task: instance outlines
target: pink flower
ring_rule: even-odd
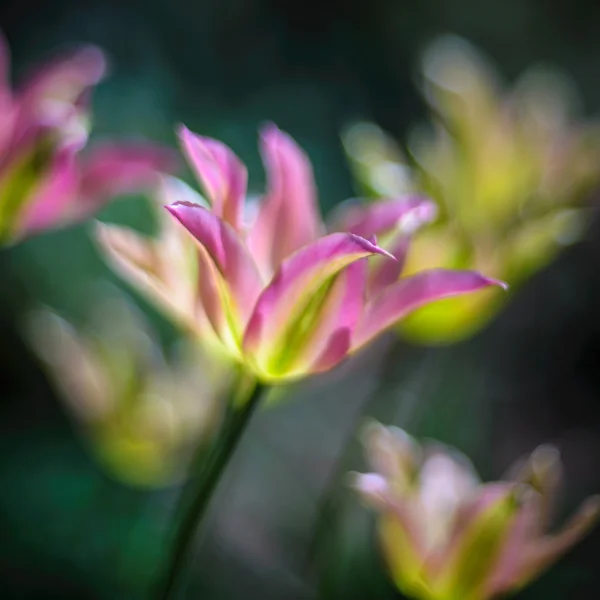
[[[261,149],[268,176],[268,190],[252,217],[251,205],[246,198],[247,170],[230,148],[215,140],[201,137],[182,127],[180,134],[183,149],[204,190],[206,201],[181,196],[180,186],[167,194],[172,203],[167,210],[194,236],[198,269],[192,288],[196,293],[193,315],[201,335],[211,336],[223,350],[265,382],[293,379],[331,369],[411,311],[434,300],[501,284],[473,272],[434,270],[399,280],[408,239],[420,222],[431,218],[433,206],[426,198],[402,198],[369,207],[353,206],[338,215],[336,231],[328,234],[319,213],[311,163],[295,142],[273,125],[266,126],[261,133]],[[137,242],[124,244],[124,232],[103,226],[101,240],[113,259],[123,266],[131,261],[127,255]],[[390,253],[376,243],[375,234],[390,239]]]
[[[556,499],[561,467],[557,449],[543,445],[512,468],[506,481],[482,484],[468,459],[454,449],[433,442],[422,446],[401,429],[374,424],[366,430],[365,442],[369,460],[376,473],[354,475],[353,484],[367,502],[379,512],[379,534],[382,550],[391,575],[399,589],[409,596],[424,600],[445,600],[450,597],[471,600],[487,600],[525,586],[582,537],[600,517],[600,497],[589,498],[561,532],[550,534],[546,532]]]
[[[157,171],[171,170],[175,164],[169,151],[150,144],[106,145],[85,153],[81,152],[87,142],[89,126],[89,99],[91,90],[103,77],[106,67],[103,52],[92,46],[84,47],[49,63],[30,75],[15,91],[10,88],[9,77],[8,52],[4,40],[0,35],[0,242],[7,243],[50,228],[54,228],[87,218],[113,196],[147,187],[155,181]]]

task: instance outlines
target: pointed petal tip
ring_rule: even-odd
[[[168,204],[163,207],[172,215],[175,216],[177,216],[177,211],[176,207],[178,203],[171,203],[173,204]]]
[[[259,128],[259,133],[260,137],[267,137],[271,135],[275,135],[281,133],[282,133],[278,126],[274,122],[267,120],[262,123]]]
[[[205,139],[204,137],[196,133],[190,129],[183,123],[179,123],[175,128],[176,134],[180,142],[183,146],[184,150],[191,146],[195,143],[202,143]]]
[[[174,217],[179,221],[183,223],[182,218],[182,208],[201,208],[200,206],[186,201],[178,201],[173,203],[164,205],[164,208]]]
[[[380,432],[387,428],[379,421],[371,417],[370,417],[365,420],[360,429],[359,435],[362,439],[363,436],[369,436],[370,434]]]
[[[364,494],[371,497],[378,496],[383,496],[388,490],[388,484],[386,480],[382,475],[375,473],[358,473],[354,472],[348,474],[347,480],[347,484]]]
[[[282,152],[287,154],[297,152],[304,154],[304,152],[293,137],[273,122],[269,121],[263,123],[259,130],[259,137],[264,152],[267,148],[271,148],[271,151]]]
[[[175,129],[176,134],[180,139],[189,134],[191,134],[191,132],[188,127],[184,124],[183,123],[180,123],[176,124]]]
[[[355,234],[351,233],[347,233],[348,236],[359,245],[372,254],[378,254],[390,258],[395,261],[397,260],[395,256],[386,250],[378,246],[376,237],[372,236],[371,240],[367,240],[367,239]]]
[[[503,289],[503,291],[508,291],[509,289],[509,285],[505,282],[501,280],[498,279],[481,276],[483,280],[485,285],[490,286],[495,286],[499,287]]]
[[[398,226],[400,230],[409,235],[416,232],[425,225],[432,223],[438,217],[438,206],[434,201],[427,197],[420,197],[408,196],[403,197],[396,201],[406,203],[411,201],[416,202],[415,207],[400,217],[398,221]]]
[[[560,466],[561,457],[559,449],[555,446],[551,444],[544,444],[539,446],[532,452],[531,459],[531,463],[534,469],[538,473],[546,473],[551,470],[553,470]]]
[[[386,426],[374,418],[368,418],[361,427],[358,436],[359,440],[367,449],[370,448],[375,440],[383,439],[391,433],[391,428]]]
[[[195,208],[205,208],[201,206],[192,202],[186,201],[177,201],[170,204],[165,205],[165,208],[172,214],[176,214],[180,212],[178,207]]]
[[[190,211],[201,209],[202,211],[211,212],[202,206],[188,201],[178,201],[173,203],[165,205],[164,208],[179,222],[185,227],[188,228],[188,224],[189,220],[195,218]]]
[[[96,232],[101,232],[107,229],[107,224],[103,222],[98,219],[91,219],[90,222],[90,227],[92,227],[95,233]]]
[[[105,52],[98,46],[90,44],[80,49],[79,55],[85,62],[94,78],[98,81],[105,75],[108,68],[108,61]]]

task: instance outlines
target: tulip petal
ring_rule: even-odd
[[[435,218],[437,211],[435,203],[426,197],[414,195],[410,195],[394,199],[389,199],[367,204],[353,202],[347,205],[343,205],[334,217],[334,229],[338,231],[345,231],[368,238],[374,235],[381,236],[394,231],[401,231],[405,233],[412,233],[419,227],[430,222]]]
[[[422,306],[441,299],[475,291],[493,285],[506,287],[503,282],[485,277],[476,272],[439,269],[422,272],[401,280],[386,289],[377,296],[368,302],[353,339],[353,350],[362,346],[368,342],[374,337],[404,317],[412,311]]]
[[[390,487],[386,478],[378,473],[351,473],[350,485],[370,504],[376,509],[381,510],[388,508],[388,499],[390,496]]]
[[[17,222],[17,235],[27,235],[69,223],[68,208],[76,196],[79,176],[75,159],[77,149],[73,147],[67,147],[57,151],[47,172],[31,198],[23,208]]]
[[[512,484],[488,484],[480,487],[476,497],[464,504],[458,511],[453,533],[447,546],[442,548],[435,555],[435,561],[428,565],[432,578],[436,596],[442,598],[450,597],[463,598],[467,600],[483,600],[482,589],[498,561],[519,510],[518,493]]]
[[[511,466],[505,479],[529,485],[540,494],[540,505],[536,521],[538,534],[545,530],[551,522],[555,508],[554,504],[557,498],[563,475],[563,469],[558,449],[550,445],[543,445],[538,447],[528,456],[519,460]]]
[[[532,544],[526,557],[521,563],[521,568],[515,584],[522,587],[547,568],[565,552],[587,534],[592,527],[600,520],[600,496],[595,496],[587,499],[563,529],[558,534],[542,537]]]
[[[125,227],[96,222],[95,238],[107,261],[122,278],[135,287],[171,315],[183,326],[201,334],[204,338],[215,337],[197,298],[198,276],[197,248],[193,239],[169,216],[158,240],[149,238]]]
[[[243,206],[247,183],[247,170],[240,160],[229,147],[219,141],[192,133],[187,127],[182,126],[179,133],[184,152],[207,196],[212,206],[213,213],[227,222],[237,231],[242,227]]]
[[[291,137],[278,129],[275,125],[270,124],[261,131],[261,152],[266,169],[269,189],[260,207],[256,221],[249,233],[248,244],[253,255],[265,273],[273,273],[284,259],[300,248],[315,240],[321,232],[316,188],[311,164],[307,156]]]
[[[327,291],[326,297],[307,333],[289,340],[289,344],[295,344],[298,354],[293,366],[301,373],[306,372],[317,373],[329,370],[342,361],[347,355],[350,348],[352,334],[364,306],[364,293],[368,266],[365,258],[349,265],[337,275]]]
[[[312,330],[315,318],[326,300],[330,289],[324,289],[328,285],[335,285],[333,278],[342,270],[358,260],[374,254],[387,254],[384,250],[364,239],[352,234],[335,233],[324,237],[303,248],[284,261],[270,283],[261,294],[246,329],[243,346],[245,352],[257,370],[268,376],[279,376],[293,361],[292,355],[299,350],[287,342],[300,331]],[[362,290],[355,290],[359,295]]]
[[[539,534],[539,516],[541,505],[541,496],[531,489],[522,499],[522,505],[512,521],[507,531],[502,549],[492,571],[482,586],[482,597],[487,598],[495,597],[518,587],[518,577],[531,554],[531,549]]]
[[[397,260],[391,261],[376,259],[371,263],[368,296],[373,297],[398,279],[403,270],[411,236],[420,227],[434,219],[437,213],[437,207],[429,198],[416,195],[407,195],[396,199],[383,200],[379,202],[367,204],[353,200],[343,204],[333,217],[334,229],[338,231],[347,231],[370,239],[373,236],[382,236],[384,240],[383,244],[394,256]]]
[[[132,193],[146,189],[159,182],[159,174],[173,171],[177,163],[171,150],[151,144],[108,144],[96,148],[88,155],[82,168],[80,195],[81,200],[73,208],[77,213],[75,218],[84,219],[97,210],[100,205],[118,195]]]
[[[106,61],[101,50],[93,46],[87,46],[44,65],[32,73],[20,88],[18,94],[20,110],[17,125],[17,135],[24,135],[32,124],[42,124],[52,127],[60,127],[73,117],[73,107],[80,107],[87,100],[86,92],[101,80],[106,70]]]
[[[206,312],[216,332],[231,350],[240,345],[243,331],[262,288],[262,283],[254,261],[247,251],[243,243],[230,225],[201,206],[191,203],[178,202],[167,207],[170,213],[192,234],[199,244],[200,271],[203,275],[200,279],[200,292]]]
[[[418,519],[418,507],[411,502],[393,500],[388,502],[388,506],[380,516],[378,527],[378,531],[384,558],[396,585],[406,596],[418,598],[431,598],[429,585],[424,567],[426,558],[423,540],[417,527]]]
[[[366,451],[369,464],[379,473],[392,482],[395,489],[403,492],[407,490],[413,485],[414,475],[422,459],[422,449],[415,439],[400,427],[386,427],[376,421],[368,424],[361,433],[361,438]]]
[[[423,460],[419,472],[417,492],[423,516],[423,525],[424,535],[428,549],[437,549],[447,541],[447,534],[451,530],[452,520],[461,503],[475,490],[479,480],[474,468],[466,456],[454,449],[438,444],[429,444],[426,448],[426,455]]]

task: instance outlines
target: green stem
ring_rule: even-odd
[[[239,404],[239,398],[231,399],[226,417],[224,421],[221,433],[210,453],[206,458],[204,469],[204,476],[200,478],[200,484],[186,512],[177,526],[172,553],[169,560],[164,581],[158,596],[159,600],[168,600],[174,593],[179,575],[183,568],[196,533],[201,525],[210,504],[211,499],[221,477],[242,436],[245,429],[259,403],[264,390],[263,386],[257,383],[254,387],[248,398],[243,404]]]

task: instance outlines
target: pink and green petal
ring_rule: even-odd
[[[243,331],[262,288],[262,283],[256,265],[235,230],[227,223],[199,205],[190,203],[176,203],[167,207],[169,211],[197,240],[202,250],[200,272],[204,274],[199,280],[205,291],[208,304],[205,308],[213,317],[213,324],[219,328],[218,333],[223,334],[223,317],[227,321],[235,339],[240,342]],[[217,291],[223,305],[217,307]]]
[[[197,298],[198,274],[197,247],[195,241],[168,215],[169,219],[166,225],[172,225],[174,229],[161,232],[161,237],[157,239],[147,238],[126,227],[97,223],[95,230],[95,237],[107,261],[126,281],[146,294],[162,308],[172,314],[178,322],[188,329],[199,332],[204,337],[213,334]]]
[[[345,359],[351,346],[352,333],[364,307],[364,292],[368,266],[365,258],[351,264],[334,277],[331,286],[325,286],[322,292],[324,296],[316,310],[307,309],[307,332],[303,332],[301,327],[296,327],[291,334],[293,338],[288,340],[290,344],[294,344],[297,354],[292,366],[299,374],[324,372],[331,369]]]
[[[463,598],[467,600],[485,600],[483,589],[488,578],[493,572],[512,529],[519,510],[518,490],[511,484],[490,484],[480,487],[477,496],[463,505],[458,511],[453,533],[446,547],[441,550],[434,563],[430,563],[427,567],[432,577],[432,583],[438,598]]]
[[[518,586],[518,576],[531,553],[531,549],[539,535],[539,514],[541,503],[541,496],[532,489],[528,489],[521,499],[521,505],[506,535],[505,541],[497,561],[492,571],[482,587],[485,598],[498,596],[511,590]]]
[[[424,571],[426,558],[424,543],[419,530],[414,525],[419,521],[414,510],[418,510],[414,503],[406,501],[390,501],[379,518],[378,531],[385,561],[396,585],[404,593],[412,597],[430,598],[427,573]]]
[[[261,153],[265,164],[268,182],[268,191],[259,209],[258,216],[249,233],[248,243],[251,251],[264,272],[273,273],[284,259],[302,247],[312,242],[323,232],[317,202],[317,193],[311,164],[307,156],[291,137],[278,129],[275,125],[270,124],[262,129],[261,136]]]
[[[18,217],[15,234],[19,236],[27,235],[64,225],[69,221],[68,212],[70,205],[77,195],[79,176],[75,159],[77,148],[67,146],[56,153],[49,168]]]
[[[324,237],[303,248],[284,261],[270,283],[261,294],[248,324],[244,338],[243,348],[256,369],[266,374],[277,376],[283,351],[294,351],[287,342],[290,335],[301,319],[312,319],[306,310],[319,294],[323,292],[323,286],[332,285],[334,276],[353,263],[370,255],[387,254],[383,249],[360,237],[352,234],[335,233]],[[358,288],[354,293],[362,294],[363,290]]]
[[[239,351],[241,337],[243,329],[239,316],[236,312],[230,288],[204,246],[200,245],[198,251],[198,271],[203,274],[198,280],[198,293],[202,308],[215,334],[229,353],[237,358],[241,355]]]
[[[361,347],[389,327],[416,309],[435,301],[479,290],[494,285],[506,287],[503,282],[485,277],[476,272],[437,269],[422,272],[408,278],[403,279],[392,285],[368,302],[353,339],[353,349]]]
[[[247,182],[247,170],[240,160],[228,146],[214,139],[203,137],[193,133],[185,127],[181,127],[179,135],[185,154],[205,192],[212,206],[214,214],[227,222],[236,230],[240,230],[242,226],[243,213]]]

